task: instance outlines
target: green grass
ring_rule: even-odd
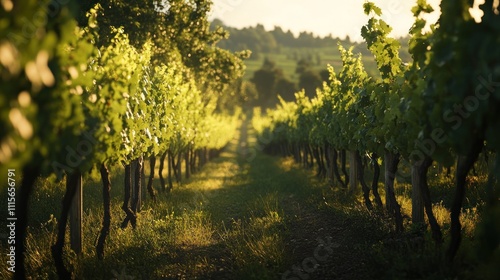
[[[159,192],[158,203],[154,205],[149,198],[145,199],[142,209],[138,216],[138,225],[136,229],[120,229],[119,224],[125,215],[120,208],[123,195],[123,169],[118,166],[111,168],[112,190],[112,222],[111,231],[106,244],[104,261],[97,260],[94,245],[100,229],[103,211],[101,204],[101,185],[96,172],[84,176],[83,254],[79,257],[70,252],[65,257],[68,266],[79,279],[113,279],[123,274],[133,276],[137,279],[193,279],[200,277],[216,278],[220,275],[236,275],[238,279],[275,279],[289,261],[284,251],[283,240],[287,231],[285,214],[280,204],[282,197],[298,191],[307,192],[307,178],[297,175],[293,178],[284,175],[287,171],[282,170],[277,159],[259,153],[253,161],[246,161],[239,151],[248,139],[235,139],[221,156],[208,164],[198,173],[189,180],[175,186],[170,194]],[[50,245],[55,242],[57,231],[57,221],[65,185],[50,179],[38,179],[30,204],[29,231],[27,241],[27,271],[36,279],[56,278],[55,270],[50,253]],[[0,278],[7,278],[7,272],[2,269]],[[4,263],[7,257],[3,253],[0,259]],[[6,244],[2,243],[1,250],[5,251]],[[64,251],[71,252],[67,245]],[[158,179],[154,182],[158,190]],[[287,180],[279,180],[280,176]]]
[[[289,158],[279,158],[266,155],[255,149],[257,140],[253,131],[250,127],[248,133],[243,129],[239,138],[233,140],[223,153],[188,180],[176,185],[170,194],[159,192],[158,202],[154,204],[146,196],[135,230],[118,228],[124,214],[120,208],[123,195],[123,169],[118,166],[111,168],[112,182],[112,225],[105,249],[105,258],[101,261],[96,258],[94,245],[101,225],[102,209],[101,187],[97,172],[85,175],[84,196],[83,255],[77,256],[66,247],[65,260],[78,279],[133,279],[187,279],[280,279],[281,274],[310,256],[317,245],[313,240],[330,236],[340,246],[311,278],[320,277],[331,267],[344,274],[334,275],[351,279],[365,278],[396,279],[413,277],[426,279],[467,278],[477,270],[478,264],[476,253],[475,227],[480,218],[478,211],[482,202],[484,177],[472,177],[462,217],[465,236],[455,267],[435,266],[442,262],[444,249],[435,249],[428,233],[422,240],[413,235],[408,218],[406,222],[407,231],[402,236],[392,233],[393,224],[384,213],[369,212],[364,208],[360,193],[350,194],[338,188],[332,188],[325,182],[316,178],[313,170],[304,170]],[[31,199],[30,226],[27,241],[27,270],[32,279],[55,279],[56,275],[50,252],[50,245],[54,243],[64,185],[49,179],[39,179]],[[452,190],[452,180],[440,175],[430,178],[435,213],[446,234]],[[396,183],[396,192],[404,214],[410,216],[410,188],[407,181]],[[0,278],[7,279],[9,274],[3,268],[0,272]],[[2,239],[0,250],[5,252],[7,243]],[[6,254],[0,254],[0,261],[6,263]],[[384,199],[383,185],[380,184],[381,195]],[[158,190],[159,181],[155,179],[155,185]]]
[[[369,252],[372,273],[372,277],[378,279],[497,279],[499,272],[492,272],[494,266],[491,262],[487,264],[481,264],[478,246],[481,241],[477,239],[478,227],[484,217],[481,211],[484,207],[486,198],[485,190],[487,179],[487,165],[480,161],[475,165],[479,172],[478,177],[469,173],[467,189],[460,218],[462,229],[462,243],[454,263],[446,266],[445,255],[449,240],[450,220],[450,209],[454,193],[454,182],[453,175],[448,177],[444,172],[439,172],[435,164],[429,171],[429,183],[434,214],[444,236],[445,243],[440,247],[436,247],[431,237],[429,225],[423,237],[416,235],[411,223],[411,184],[408,179],[397,177],[395,187],[396,198],[400,206],[404,218],[405,232],[399,235],[389,234],[380,239],[364,245],[364,250]],[[364,207],[364,201],[359,187],[357,193],[350,195],[342,193],[338,195],[331,193],[326,193],[325,204],[330,208],[337,209],[342,206],[347,215],[351,217],[356,216],[370,224],[373,229],[377,229],[383,232],[394,232],[394,223],[384,214],[377,214],[373,218]],[[379,182],[379,192],[385,206],[385,194],[383,182]],[[372,172],[368,168],[364,179],[371,183]],[[345,202],[354,200],[358,203],[354,205],[349,205]],[[375,197],[370,193],[372,202]],[[381,174],[383,175],[383,166],[381,166]],[[454,174],[453,167],[450,173]]]

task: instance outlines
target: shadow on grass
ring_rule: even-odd
[[[219,256],[224,249],[220,244],[214,244],[199,246],[176,246],[173,244],[164,244],[158,247],[153,246],[147,244],[137,244],[137,246],[122,247],[115,250],[105,257],[104,261],[99,261],[95,258],[89,259],[85,262],[87,267],[92,267],[92,269],[85,269],[83,276],[87,279],[200,279],[201,274],[203,279],[224,279],[229,271],[221,267],[214,261],[214,257]]]

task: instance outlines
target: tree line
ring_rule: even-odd
[[[250,82],[255,88],[256,93],[254,95],[253,105],[265,108],[270,108],[275,106],[279,103],[278,95],[286,101],[293,101],[295,92],[299,89],[303,89],[306,95],[312,98],[315,94],[316,88],[321,86],[324,81],[328,81],[329,74],[327,69],[320,71],[316,70],[310,60],[302,59],[298,61],[295,70],[295,74],[298,75],[298,81],[294,81],[284,73],[283,69],[278,66],[273,59],[265,58],[260,69],[254,72]]]
[[[289,30],[285,31],[281,26],[275,26],[273,30],[266,30],[262,24],[259,24],[239,29],[225,25],[220,19],[214,19],[210,25],[212,30],[216,30],[220,27],[228,31],[225,37],[217,43],[219,47],[233,51],[251,50],[252,54],[249,58],[255,60],[262,59],[265,54],[286,52],[296,61],[303,59],[312,60],[317,58],[312,55],[315,50],[329,48],[333,45],[341,44],[343,45],[354,46],[355,50],[364,55],[370,55],[365,42],[353,42],[348,35],[343,39],[338,37],[334,37],[332,34],[322,37],[308,31],[302,31],[296,36]],[[404,61],[411,60],[407,50],[408,37],[402,37],[397,39],[402,45],[401,55]]]
[[[285,31],[280,26],[275,26],[273,30],[267,31],[262,24],[258,24],[252,27],[247,27],[239,29],[227,26],[219,19],[214,19],[211,23],[212,28],[221,27],[229,31],[230,37],[220,41],[218,45],[223,48],[235,51],[248,49],[253,52],[264,53],[268,53],[279,52],[283,47],[296,48],[317,48],[328,47],[339,42],[346,44],[352,44],[348,36],[344,39],[336,38],[331,35],[323,37],[319,36],[307,31],[300,32],[297,37],[289,30]]]
[[[301,89],[305,90],[307,96],[314,97],[316,87],[321,86],[322,82],[328,80],[328,71],[322,55],[326,52],[336,53],[330,47],[337,44],[353,46],[354,50],[359,52],[363,55],[371,55],[365,42],[352,42],[347,35],[346,39],[336,38],[331,35],[323,37],[317,36],[310,32],[305,31],[296,36],[289,30],[285,32],[281,27],[275,26],[273,30],[266,30],[261,23],[253,27],[247,27],[240,29],[227,26],[219,19],[214,19],[210,24],[210,28],[215,31],[220,27],[227,31],[223,37],[216,45],[222,48],[233,51],[249,51],[249,60],[263,61],[261,67],[253,72],[249,80],[240,82],[243,88],[237,88],[238,96],[244,100],[237,105],[272,107],[278,103],[277,93],[288,102],[294,98],[294,93]],[[294,71],[297,77],[290,77],[286,75],[282,65],[278,65],[283,61],[277,61],[272,58],[276,54],[285,54],[287,62],[293,61],[296,65]],[[411,59],[408,50],[408,38],[397,38],[402,46],[400,53],[401,58],[406,62]],[[317,70],[318,66],[324,69]]]

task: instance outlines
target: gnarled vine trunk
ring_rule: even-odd
[[[420,186],[421,196],[424,204],[425,212],[428,218],[429,223],[431,228],[432,237],[435,243],[439,245],[442,244],[443,241],[441,229],[433,213],[432,204],[429,187],[427,181],[427,174],[428,170],[432,164],[432,160],[430,157],[426,157],[421,164],[419,171],[420,180],[422,184]]]
[[[423,180],[426,178],[422,178],[422,171],[423,167],[422,164],[423,160],[418,162],[414,162],[411,166],[411,170],[412,192],[411,196],[412,206],[412,223],[417,226],[422,228],[425,223],[424,216],[424,205],[422,195],[422,185],[424,184]]]
[[[22,173],[23,175],[19,191],[16,207],[17,212],[16,213],[17,218],[15,231],[16,247],[15,246],[16,254],[16,268],[14,276],[15,279],[26,279],[25,260],[25,240],[28,221],[29,198],[30,198],[36,178],[39,176],[40,167],[36,165],[37,166],[27,166],[22,169]]]
[[[168,187],[167,191],[170,192],[173,188],[173,178],[172,180],[173,173],[172,175],[173,169],[173,164],[174,160],[173,159],[173,155],[171,151],[169,149],[168,154],[167,160],[168,164],[168,176],[167,174],[168,180]]]
[[[153,186],[153,181],[155,174],[156,157],[153,154],[150,158],[150,175],[148,180],[147,189],[154,203],[156,202],[156,191]]]
[[[133,161],[135,162],[134,167],[135,165],[134,174],[134,198],[132,206],[134,213],[137,213],[141,211],[142,203],[142,182],[141,177],[143,173],[143,159],[142,154],[140,157]]]
[[[192,174],[197,172],[196,166],[196,162],[197,156],[196,150],[192,149],[191,148],[191,152],[190,155],[191,153],[190,164],[191,172]]]
[[[191,149],[187,148],[184,155],[185,159],[185,178],[188,179],[189,179],[191,175],[190,166],[190,150]]]
[[[364,178],[364,168],[362,163],[362,159],[360,155],[359,151],[356,151],[354,155],[356,159],[356,172],[358,180],[360,183],[362,187],[363,195],[365,203],[366,206],[368,210],[372,210],[373,206],[370,199],[370,189],[366,183],[365,179]]]
[[[331,159],[331,165],[332,171],[334,176],[341,185],[343,188],[347,188],[347,186],[345,182],[343,181],[339,172],[338,163],[338,153],[336,149],[332,147],[330,147]]]
[[[166,156],[167,158],[168,151],[165,151],[161,156],[160,158],[159,171],[158,170],[160,182],[162,190],[163,191],[165,192],[166,191],[166,187],[165,180],[163,176],[163,172],[165,160]],[[169,162],[168,164],[170,164]]]
[[[320,155],[320,151],[318,147],[315,147],[311,148],[311,149],[313,157],[315,160],[316,161],[318,170],[317,169],[316,177],[321,177],[323,172],[323,170]]]
[[[71,279],[72,277],[71,273],[67,270],[64,264],[63,257],[63,250],[65,242],[65,237],[68,218],[70,209],[72,202],[77,190],[77,185],[81,177],[81,173],[77,170],[71,174],[67,176],[66,185],[66,191],[62,201],[62,206],[60,218],[58,222],[58,232],[56,242],[51,248],[52,255],[56,269],[59,279]]]
[[[374,172],[371,188],[374,196],[375,202],[378,208],[382,209],[383,208],[383,204],[380,195],[378,191],[378,183],[380,175],[380,167],[377,160],[378,160],[378,156],[375,152],[372,155],[372,164]]]
[[[476,140],[468,154],[464,156],[460,156],[457,163],[455,187],[455,193],[451,208],[451,223],[450,232],[451,240],[446,254],[449,262],[453,260],[460,245],[461,239],[461,231],[460,214],[465,194],[465,188],[467,175],[476,161],[484,144],[482,139],[476,139]]]
[[[397,202],[395,195],[394,187],[394,183],[397,170],[400,158],[400,155],[386,150],[384,155],[385,169],[385,180],[386,202],[386,207],[389,213],[391,213],[395,219],[396,232],[403,232],[403,221],[400,206]]]
[[[126,214],[126,216],[124,220],[121,225],[121,229],[125,229],[130,221],[133,228],[135,229],[136,225],[136,217],[134,211],[131,209],[130,204],[132,188],[131,186],[132,184],[132,168],[130,163],[129,163],[124,166],[125,175],[124,173],[125,178],[124,183],[124,201],[122,205],[122,209]]]
[[[111,201],[110,196],[111,184],[109,176],[109,171],[104,163],[100,168],[100,172],[101,176],[102,184],[103,206],[104,210],[102,226],[98,239],[96,247],[96,254],[99,259],[103,259],[104,255],[104,249],[106,237],[108,236],[110,230],[111,218]]]

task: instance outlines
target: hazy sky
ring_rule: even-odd
[[[363,25],[367,23],[368,17],[364,15],[362,6],[365,0],[241,0],[213,0],[214,4],[210,19],[217,18],[221,19],[226,25],[239,28],[243,27],[254,26],[258,23],[263,24],[267,30],[273,29],[275,25],[280,26],[285,30],[289,29],[296,35],[301,31],[311,31],[318,35],[324,36],[331,33],[335,37],[343,38],[348,34],[352,40],[361,41],[360,30]],[[393,35],[400,36],[406,35],[413,22],[411,9],[416,1],[402,0],[373,0],[373,2],[383,10],[384,18],[393,28]],[[437,10],[440,0],[428,0]],[[433,22],[438,18],[439,13],[435,12],[432,18]]]

